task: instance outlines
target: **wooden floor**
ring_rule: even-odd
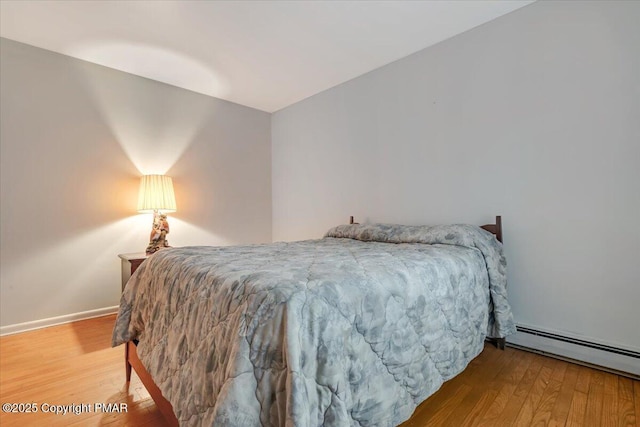
[[[637,426],[640,419],[640,382],[565,362],[509,348],[501,352],[488,344],[481,355],[473,361],[462,374],[447,383],[435,394],[417,408],[413,417],[402,426],[559,426]],[[0,403],[35,403],[38,413],[0,413],[1,427],[16,426],[165,426],[164,420],[135,374],[129,388],[125,388],[123,347],[110,348],[110,339],[114,316],[98,318],[0,338]],[[42,412],[43,405],[86,405],[81,413],[61,415]],[[95,411],[94,403],[126,403],[127,413]]]

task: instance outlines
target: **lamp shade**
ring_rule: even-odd
[[[170,177],[162,175],[144,175],[141,179],[139,193],[137,211],[143,213],[152,212],[158,210],[166,212],[176,212],[176,204],[172,181]]]

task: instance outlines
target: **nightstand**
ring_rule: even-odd
[[[119,254],[118,256],[121,260],[121,291],[123,291],[128,281],[131,276],[145,259],[149,257],[144,253],[129,253],[127,254]],[[131,366],[129,362],[129,347],[130,343],[125,343],[125,364],[126,380],[129,384],[131,377]]]
[[[121,260],[121,276],[122,274],[121,290],[124,291],[126,284],[131,276],[145,259],[149,256],[144,253],[129,253],[127,254],[120,254],[118,255]]]

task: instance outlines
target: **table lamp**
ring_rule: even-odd
[[[153,227],[150,236],[150,241],[145,251],[147,255],[153,254],[161,249],[170,247],[165,236],[169,233],[169,227],[166,212],[176,212],[176,204],[172,181],[170,177],[162,175],[144,175],[141,179],[139,193],[137,210],[141,213],[149,213],[153,212]]]

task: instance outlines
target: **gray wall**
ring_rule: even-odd
[[[139,179],[141,173],[166,173],[174,179],[178,211],[170,216],[169,242],[174,246],[239,244],[271,241],[271,176],[270,115],[262,112],[8,40],[2,38],[0,47],[1,175],[1,218],[0,253],[1,325],[5,326],[118,305],[120,289],[120,266],[117,253],[142,252],[148,242],[152,217],[135,212]]]
[[[640,53],[640,2],[579,2],[537,2],[536,3],[273,114],[272,123],[273,240],[290,240],[319,237],[330,227],[347,221],[349,214],[361,221],[425,224],[459,222],[482,224],[501,213],[505,224],[505,246],[509,264],[510,298],[517,322],[639,350],[640,298]]]

